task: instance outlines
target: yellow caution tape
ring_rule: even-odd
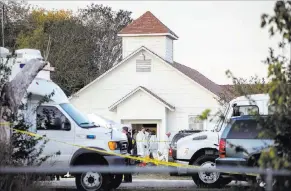
[[[172,142],[170,141],[166,141],[160,140],[154,141],[134,141],[133,139],[133,145],[134,143],[135,142],[149,142],[147,143],[156,142]],[[4,125],[11,126],[9,124],[11,123],[8,122],[4,122],[0,123],[0,125]]]
[[[145,163],[152,163],[157,165],[161,165],[174,167],[187,168],[199,168],[199,166],[189,165],[176,163],[174,162],[161,161],[156,159],[152,159],[148,157],[139,157],[121,154],[116,153],[103,150],[95,149],[96,148],[85,147],[81,145],[69,143],[57,140],[50,138],[44,137],[35,133],[34,133],[27,131],[20,130],[12,128],[11,129],[19,133],[25,134],[30,136],[39,138],[43,138],[49,141],[54,141],[60,143],[65,144],[76,147],[86,149],[92,151],[98,152],[111,155],[118,156],[124,158],[131,159],[137,161],[142,161]],[[0,125],[6,125],[10,126],[10,123],[6,122],[4,123],[0,123]],[[247,174],[245,175],[255,176],[259,174],[257,174]],[[242,174],[240,173],[227,173],[230,174]]]
[[[158,141],[135,141],[138,142],[150,142],[148,143],[153,142],[172,142],[170,141],[162,141],[156,140]]]

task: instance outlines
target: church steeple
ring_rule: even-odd
[[[144,46],[157,54],[169,62],[173,63],[173,41],[178,39],[178,36],[165,25],[149,11],[148,11],[141,16],[119,32],[118,35],[122,37],[122,41],[123,57],[124,58],[130,54],[134,51],[142,46]]]

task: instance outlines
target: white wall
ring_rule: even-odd
[[[142,46],[144,46],[157,54],[161,57],[170,62],[173,62],[173,40],[165,36],[137,36],[135,37],[122,37],[122,44],[123,58],[127,57],[130,54],[135,51]]]
[[[216,110],[219,106],[219,105],[210,92],[185,76],[180,74],[172,67],[168,63],[163,63],[158,59],[145,52],[146,57],[152,59],[152,72],[146,73],[136,73],[135,59],[141,55],[137,54],[108,74],[79,94],[79,97],[74,97],[70,100],[76,107],[85,112],[91,113],[92,112],[113,120],[119,121],[118,114],[109,111],[108,107],[139,86],[142,85],[149,89],[166,101],[176,107],[175,112],[167,111],[167,129],[164,131],[175,131],[188,128],[188,115],[199,115],[206,109]],[[146,110],[146,112],[153,112],[156,108],[152,108],[154,110]],[[151,108],[151,104],[146,107]]]
[[[157,121],[157,126],[159,126],[157,130],[157,137],[158,139],[162,139],[164,134],[165,134],[165,130],[164,132],[166,121],[166,113],[165,106],[156,100],[150,95],[140,90],[134,94],[130,97],[122,102],[122,103],[118,105],[117,109],[117,118],[121,120],[118,122],[129,121],[132,119],[134,119],[140,122],[153,121]]]
[[[164,105],[158,102],[151,96],[140,90],[134,94],[130,97],[118,105],[117,110],[117,117],[124,120],[131,119],[152,120],[159,120],[164,118],[165,108],[164,110]]]

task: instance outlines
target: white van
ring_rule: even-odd
[[[26,123],[31,124],[31,131],[48,138],[71,144],[64,144],[50,140],[48,141],[43,149],[43,156],[49,156],[60,151],[60,154],[52,157],[46,162],[41,165],[45,166],[62,167],[86,165],[106,165],[110,166],[119,165],[125,165],[125,159],[109,154],[88,150],[71,145],[72,144],[93,148],[118,154],[127,154],[127,137],[119,131],[113,129],[101,127],[90,120],[87,116],[83,114],[69,102],[68,98],[59,86],[50,80],[50,72],[53,69],[47,66],[39,73],[28,88],[27,93],[31,95],[29,99],[23,99],[27,104],[27,110],[23,111]],[[122,175],[113,174],[113,170],[109,175],[95,172],[90,172],[79,174],[74,174],[78,190],[94,190],[118,188],[122,181]],[[10,80],[23,68],[27,60],[33,58],[37,58],[42,59],[40,51],[31,49],[22,49],[16,51],[17,56],[16,60],[9,60],[12,67],[12,72]],[[46,103],[38,104],[44,97],[53,93]]]
[[[216,126],[213,130],[196,133],[185,137],[178,140],[176,150],[172,151],[173,158],[175,162],[188,165],[193,165],[200,166],[206,168],[215,168],[215,160],[218,156],[218,149],[219,139],[228,120],[233,116],[247,115],[254,114],[251,112],[257,112],[262,115],[265,115],[269,113],[269,96],[266,94],[254,94],[247,97],[243,96],[234,99],[227,104],[224,114],[224,119],[219,120]],[[211,173],[201,172],[193,175],[192,177],[196,185],[202,187],[220,187],[224,186],[229,183],[230,183],[231,179],[222,178],[219,173]],[[182,168],[179,168],[179,174],[187,174],[186,170]]]
[[[94,122],[96,123],[94,124],[99,124],[101,126],[108,128],[112,128],[119,131],[122,131],[122,129],[124,126],[128,127],[130,133],[132,133],[132,128],[131,124],[124,124],[118,123],[112,120],[110,120],[106,118],[101,116],[94,113],[91,113],[87,115],[90,120]]]

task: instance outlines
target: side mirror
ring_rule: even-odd
[[[70,131],[71,129],[71,125],[68,119],[66,119],[66,121],[64,123],[64,130],[66,131]]]
[[[56,117],[53,122],[55,123],[53,123],[54,129],[59,130],[63,129],[62,128],[62,120],[60,118]]]

